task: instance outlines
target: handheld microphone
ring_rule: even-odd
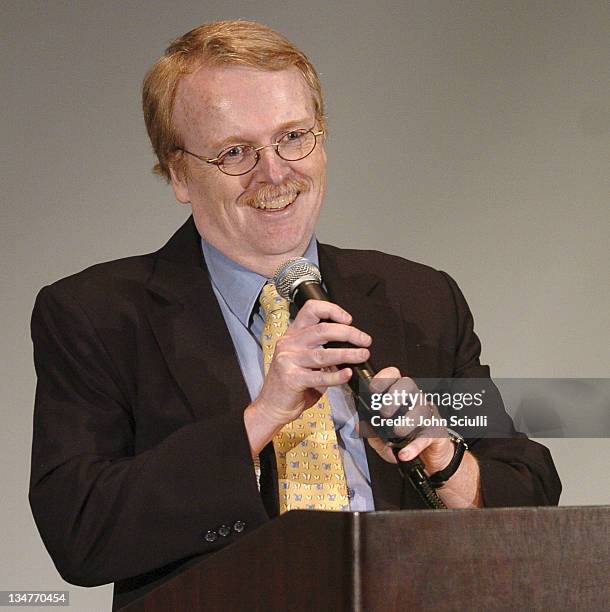
[[[274,277],[275,286],[279,294],[289,301],[294,303],[300,310],[308,299],[327,301],[331,301],[322,284],[321,272],[316,265],[303,258],[294,258],[285,262],[278,269]],[[368,361],[358,364],[352,364],[348,365],[352,370],[352,378],[347,382],[358,401],[358,412],[368,420],[375,413],[371,411],[370,402],[369,384],[375,373]],[[326,345],[331,348],[352,348],[351,344],[343,342],[333,342]]]
[[[398,459],[398,452],[412,440],[411,436],[397,437],[392,427],[386,426],[374,426],[370,419],[375,413],[371,407],[371,399],[370,382],[375,373],[368,361],[358,364],[350,364],[352,375],[348,383],[354,395],[358,416],[374,430],[376,434],[392,447],[402,476],[409,479],[424,501],[431,508],[442,509],[446,507],[432,487],[424,470],[424,466],[419,458],[403,462]],[[280,295],[301,309],[308,299],[331,301],[322,284],[321,273],[317,266],[303,257],[288,259],[275,271],[274,282],[277,290]],[[346,348],[352,347],[349,343],[334,342],[328,344],[327,347]]]

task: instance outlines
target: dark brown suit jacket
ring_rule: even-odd
[[[197,231],[191,217],[159,252],[98,265],[42,289],[37,299],[31,323],[37,375],[30,499],[36,523],[58,570],[67,581],[86,586],[115,582],[115,606],[123,605],[194,561],[254,530],[277,512],[272,453],[266,453],[267,471],[262,496],[257,489],[242,414],[250,400],[220,308],[213,293],[201,253]],[[462,294],[449,276],[425,266],[376,252],[345,250],[319,244],[320,267],[332,298],[353,314],[355,323],[374,337],[371,360],[376,369],[392,364],[411,377],[486,377],[490,371],[479,363],[480,344],[473,330],[473,320]],[[471,449],[480,462],[483,501],[488,506],[556,504],[561,489],[548,449],[524,438],[475,441]],[[401,480],[395,467],[383,461],[366,445],[376,510],[421,507],[416,496]],[[230,526],[230,534],[208,543],[203,534],[222,525]],[[504,413],[496,415],[499,428],[512,431],[511,421]]]

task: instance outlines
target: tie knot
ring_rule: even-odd
[[[274,284],[270,283],[263,287],[259,300],[266,317],[273,312],[280,311],[289,312],[289,302],[279,295]]]

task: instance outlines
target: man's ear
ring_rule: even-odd
[[[188,184],[188,172],[182,159],[175,159],[170,161],[169,166],[172,188],[176,198],[181,203],[186,204],[191,203]]]

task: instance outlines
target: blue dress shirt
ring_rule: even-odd
[[[230,259],[202,238],[201,245],[211,282],[233,342],[240,367],[252,400],[257,397],[263,384],[263,355],[260,339],[264,321],[262,310],[258,302],[260,292],[269,279],[244,268]],[[356,432],[357,415],[349,386],[343,385],[329,388],[327,392],[331,405],[334,422],[343,462],[350,500],[350,511],[373,511],[374,506],[367,460],[363,441]],[[303,256],[318,266],[317,240],[313,237]]]

